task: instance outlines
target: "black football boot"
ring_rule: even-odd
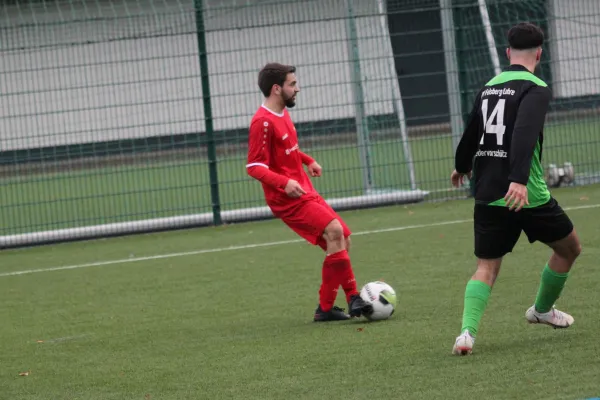
[[[368,315],[372,313],[373,309],[372,305],[367,303],[357,294],[357,295],[352,296],[348,305],[350,312],[350,317],[359,317],[362,315]]]
[[[329,311],[326,312],[322,310],[320,304],[315,312],[314,319],[315,322],[338,321],[347,320],[351,317],[343,311],[345,310],[334,305]]]

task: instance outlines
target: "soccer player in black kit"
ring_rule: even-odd
[[[532,73],[540,60],[544,35],[540,28],[530,23],[518,23],[507,32],[509,48],[505,51],[511,65],[489,81],[478,93],[466,127],[455,154],[455,169],[451,176],[452,185],[458,188],[466,177],[474,176],[474,242],[477,270],[467,284],[465,292],[461,334],[456,338],[452,353],[458,355],[471,354],[479,325],[504,256],[511,251],[524,231],[530,243],[540,240],[554,251],[542,272],[540,285],[533,305],[524,314],[529,323],[550,325],[555,328],[567,328],[573,324],[574,317],[553,307],[560,295],[570,270],[581,250],[580,243],[571,221],[550,193],[544,180],[542,164],[543,126],[552,94],[546,84]]]

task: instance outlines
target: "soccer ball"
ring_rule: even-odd
[[[396,305],[396,294],[393,288],[386,283],[380,281],[368,282],[363,286],[360,292],[360,295],[362,299],[373,307],[373,312],[367,315],[363,314],[369,321],[375,321],[388,319],[394,313]]]

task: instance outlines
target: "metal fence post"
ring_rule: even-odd
[[[213,220],[214,225],[222,225],[220,204],[216,149],[212,113],[209,75],[206,45],[206,36],[204,23],[203,4],[203,0],[194,0],[196,29],[198,45],[202,87],[205,127],[205,131],[207,139],[207,150],[209,169],[209,174]]]

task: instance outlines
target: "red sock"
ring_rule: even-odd
[[[339,284],[339,278],[335,266],[331,262],[330,257],[326,257],[322,267],[322,281],[319,293],[319,300],[320,306],[323,311],[329,311],[334,305],[337,295]]]
[[[345,293],[347,302],[350,301],[351,296],[358,294],[356,282],[351,263],[347,250],[343,250],[336,253],[328,255],[325,262],[333,266],[337,280],[342,287]]]

